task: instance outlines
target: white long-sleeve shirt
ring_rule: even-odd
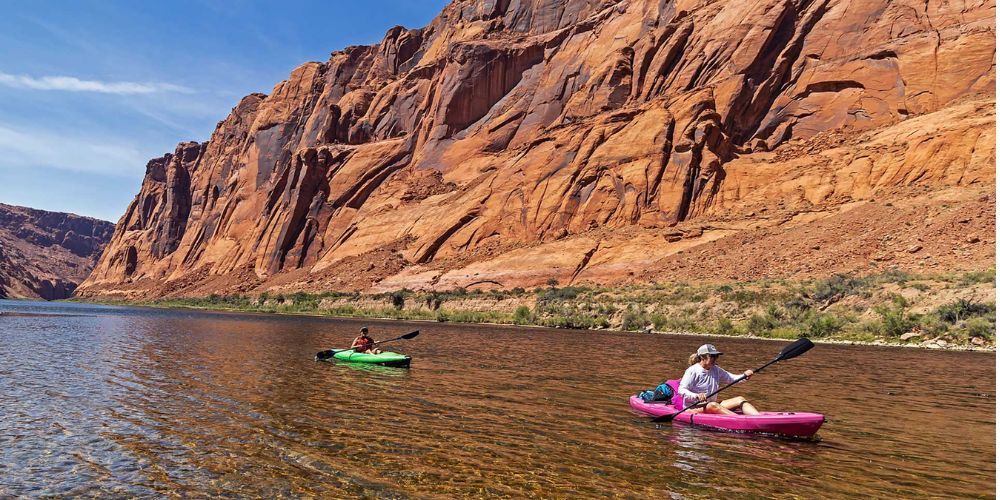
[[[716,365],[709,370],[703,368],[699,362],[692,365],[687,369],[678,385],[678,390],[684,400],[684,405],[687,406],[696,402],[700,393],[711,394],[725,384],[730,384],[743,375],[728,372]],[[717,400],[717,396],[712,396],[706,400],[712,402]]]

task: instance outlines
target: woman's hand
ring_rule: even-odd
[[[748,379],[754,374],[753,370],[749,370],[749,369],[744,372],[744,376]]]
[[[707,394],[705,393],[701,393],[697,394],[698,401],[706,401],[707,399]]]

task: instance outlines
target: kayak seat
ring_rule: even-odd
[[[674,392],[674,395],[672,399],[672,403],[678,410],[684,407],[683,401],[683,397],[679,391],[679,380],[669,380],[665,383],[672,388]]]

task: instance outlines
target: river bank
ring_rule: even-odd
[[[837,275],[823,280],[801,281],[776,280],[715,284],[669,283],[611,288],[578,286],[484,291],[459,289],[443,292],[401,290],[389,293],[369,294],[341,292],[210,296],[143,301],[85,300],[98,303],[252,312],[486,324],[498,324],[655,333],[705,334],[769,339],[790,339],[804,336],[821,342],[913,346],[935,349],[996,350],[995,270],[937,275],[914,275],[895,271],[859,277]]]

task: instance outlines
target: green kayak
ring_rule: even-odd
[[[384,352],[377,354],[358,353],[349,349],[347,350],[333,350],[333,358],[344,362],[374,364],[378,365],[396,367],[409,367],[412,357],[401,354],[392,352]]]

